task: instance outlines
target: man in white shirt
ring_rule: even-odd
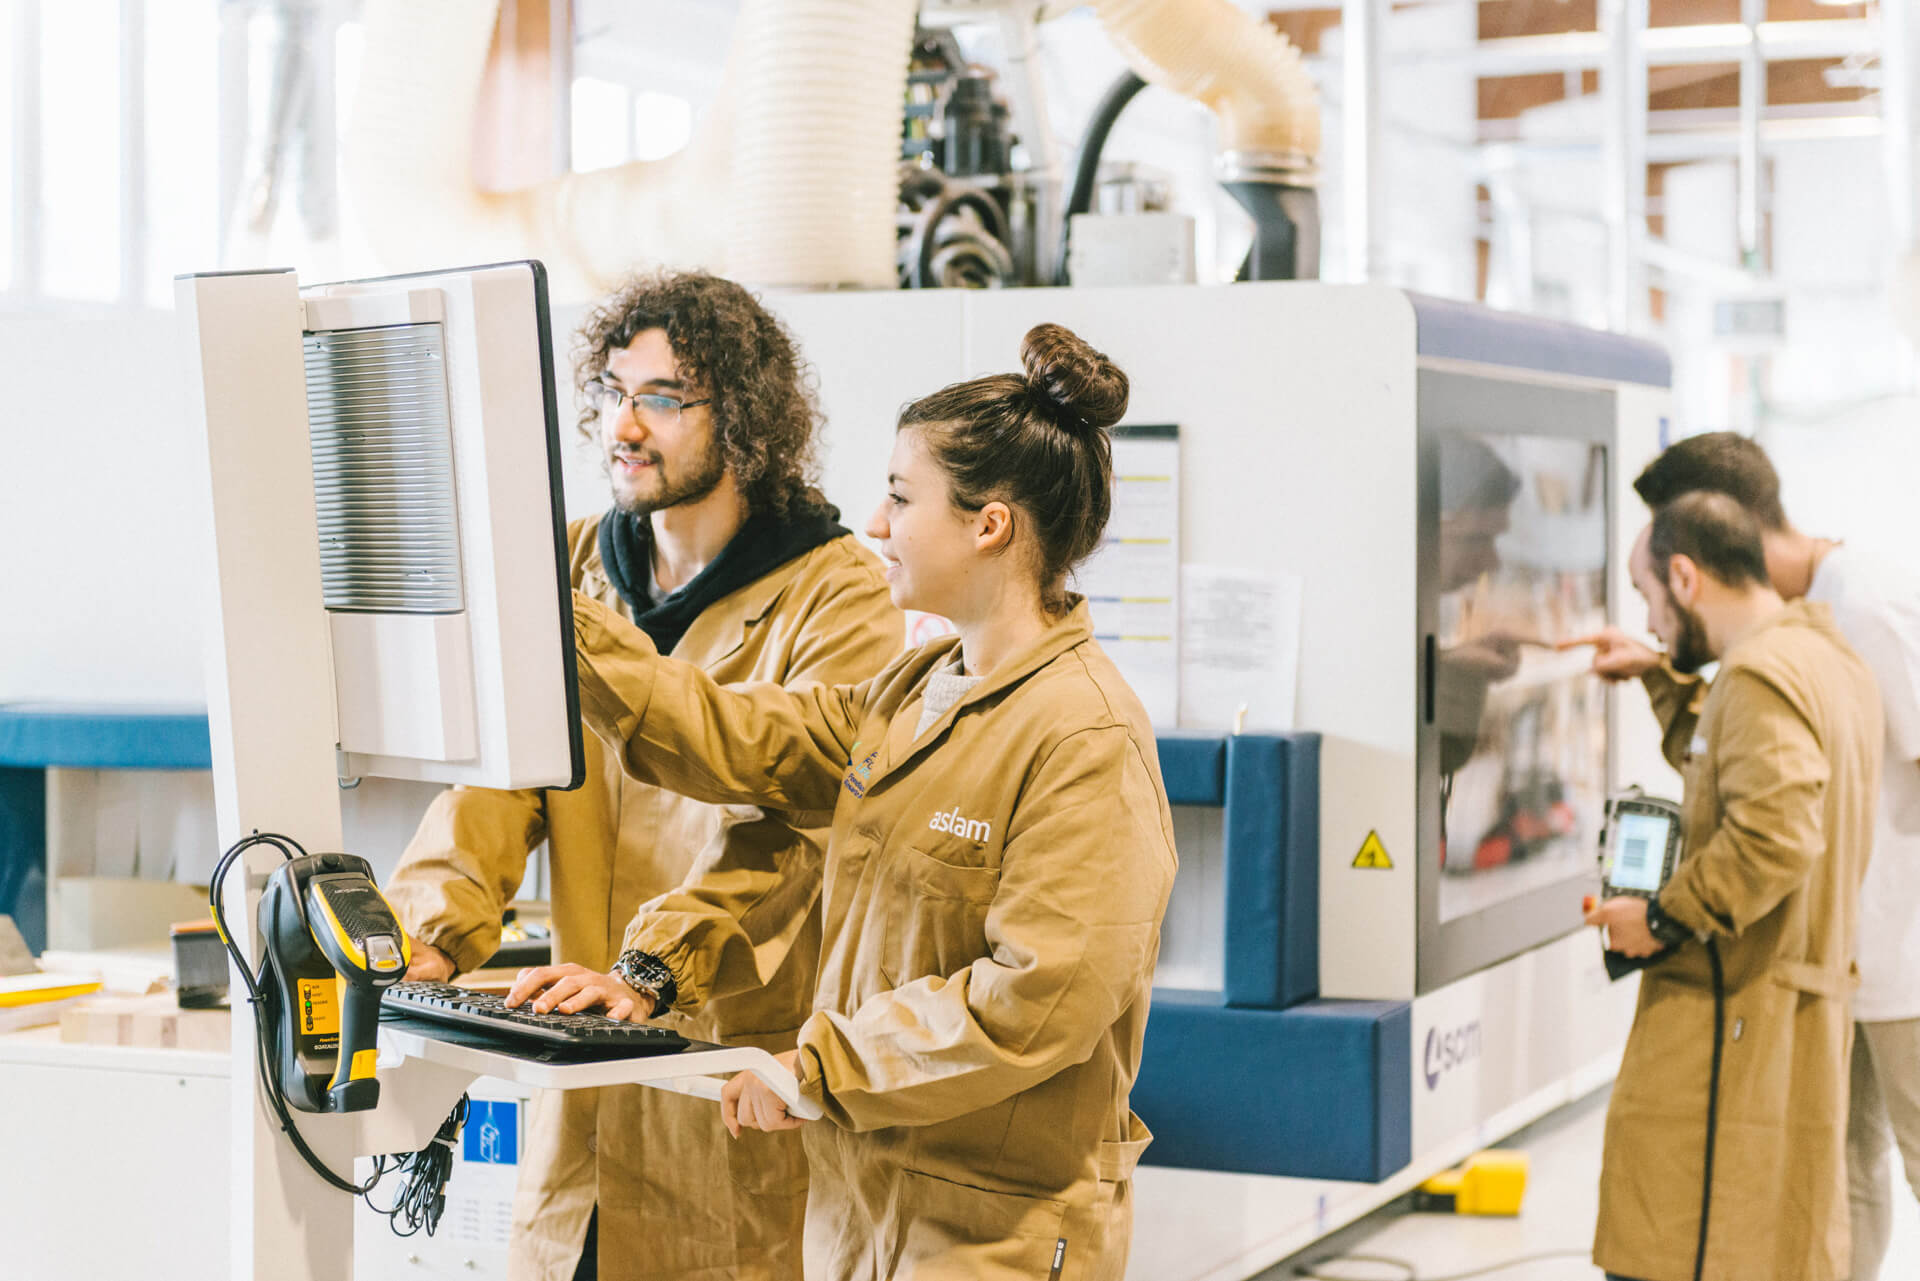
[[[1749,510],[1762,526],[1768,572],[1775,590],[1788,601],[1802,597],[1829,605],[1840,631],[1872,670],[1880,689],[1888,735],[1874,845],[1861,893],[1857,953],[1860,984],[1855,995],[1848,1150],[1854,1281],[1875,1281],[1888,1246],[1893,1209],[1888,1147],[1898,1143],[1910,1187],[1920,1197],[1920,575],[1836,542],[1806,535],[1789,524],[1781,503],[1778,475],[1761,447],[1735,433],[1719,432],[1682,439],[1653,460],[1634,483],[1641,498],[1656,508],[1689,491],[1713,491],[1733,497]]]

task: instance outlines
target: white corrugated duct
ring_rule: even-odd
[[[556,298],[583,298],[608,289],[636,268],[657,264],[710,268],[762,286],[893,287],[900,114],[916,8],[915,0],[744,0],[720,91],[688,146],[669,158],[567,175],[519,191],[489,194],[473,185],[471,160],[474,112],[499,6],[482,0],[369,0],[363,69],[343,160],[346,182],[374,250],[389,270],[532,256],[546,261]]]
[[[479,0],[368,0],[365,58],[343,161],[346,182],[373,248],[389,271],[528,256],[546,261],[556,298],[583,298],[605,290],[643,265],[705,267],[760,286],[889,288],[894,285],[899,128],[916,0],[743,0],[719,94],[687,147],[667,159],[574,173],[515,192],[482,192],[472,180],[472,127],[499,4]],[[1223,159],[1309,173],[1319,147],[1319,116],[1311,83],[1285,38],[1226,0],[1102,0],[1095,8],[1142,77],[1206,104],[1221,121]]]
[[[1290,172],[1310,180],[1316,168],[1322,136],[1317,92],[1298,51],[1277,29],[1227,0],[1094,0],[1092,7],[1134,71],[1147,81],[1198,101],[1212,110],[1220,125],[1219,153],[1224,164],[1238,171]]]
[[[918,6],[915,0],[745,0],[733,44],[735,64],[729,87],[736,112],[724,263],[729,275],[761,285],[895,287],[897,282],[895,210],[898,201],[900,140],[908,62]]]

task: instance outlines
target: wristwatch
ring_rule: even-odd
[[[1657,942],[1668,947],[1676,946],[1693,937],[1694,931],[1662,910],[1657,895],[1647,901],[1646,926]]]
[[[611,973],[630,987],[651,997],[654,1002],[654,1015],[665,1013],[672,1007],[678,994],[676,980],[667,965],[653,954],[637,950],[624,951],[612,968]]]

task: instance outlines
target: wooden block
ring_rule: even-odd
[[[519,968],[500,967],[496,968],[483,968],[461,973],[454,978],[453,983],[461,987],[504,996],[511,988],[519,973]]]
[[[231,1012],[227,1010],[178,1010],[176,1041],[177,1048],[224,1053],[231,1048]]]
[[[62,1042],[152,1048],[222,1051],[230,1045],[230,1012],[219,1010],[179,1010],[172,993],[149,996],[95,998],[63,1012],[61,1019]]]
[[[130,1002],[147,998],[103,997],[82,1002],[63,1011],[60,1019],[61,1037],[63,1042],[103,1045],[128,1045],[132,1034]]]
[[[11,915],[0,915],[0,976],[9,976],[30,974],[36,970],[32,954]]]

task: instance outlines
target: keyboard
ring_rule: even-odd
[[[676,1053],[689,1047],[689,1040],[669,1028],[614,1019],[598,1013],[534,1013],[530,1004],[508,1008],[502,996],[435,982],[402,981],[385,989],[382,999],[383,1013],[429,1020],[465,1030],[554,1048],[617,1055]]]

